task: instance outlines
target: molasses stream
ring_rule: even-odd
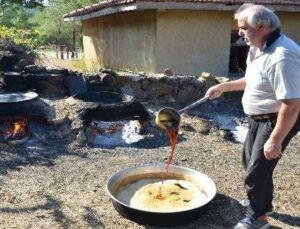
[[[155,122],[158,127],[166,131],[170,140],[171,148],[171,153],[168,159],[165,172],[162,176],[162,182],[159,190],[159,194],[155,197],[158,199],[164,199],[164,197],[162,194],[162,186],[167,175],[169,171],[169,167],[172,162],[172,160],[177,141],[178,131],[180,120],[180,114],[187,110],[192,108],[208,100],[208,96],[198,100],[190,105],[182,109],[177,112],[175,109],[168,107],[161,109],[158,113],[155,119]]]

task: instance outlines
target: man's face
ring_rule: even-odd
[[[251,26],[247,25],[247,19],[244,17],[239,19],[238,18],[239,36],[242,36],[247,45],[256,46],[258,46],[260,43],[261,35],[260,37],[259,29],[250,27]]]

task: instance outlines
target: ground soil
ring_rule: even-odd
[[[114,174],[122,169],[134,166],[148,164],[165,164],[170,152],[169,140],[166,133],[151,125],[145,132],[145,138],[139,142],[125,147],[113,147],[109,148],[84,146],[78,144],[74,135],[59,141],[40,142],[27,147],[9,145],[0,143],[0,229],[51,228],[51,229],[104,228],[108,229],[139,228],[160,229],[156,227],[138,224],[120,216],[114,208],[106,192],[106,182]],[[243,217],[246,209],[238,203],[246,197],[242,181],[242,175],[241,156],[242,144],[234,142],[227,132],[216,127],[215,123],[199,117],[196,112],[190,112],[194,115],[183,115],[177,146],[173,160],[173,164],[193,169],[206,174],[213,179],[217,186],[218,192],[215,198],[211,203],[209,209],[195,221],[187,224],[170,228],[179,229],[229,229],[239,220]],[[291,142],[275,170],[274,175],[275,190],[273,202],[275,213],[268,219],[274,228],[291,229],[300,228],[300,152],[300,133]],[[202,117],[207,113],[217,113],[228,110],[235,106],[211,106],[220,108],[216,111],[209,108],[202,109]],[[53,100],[53,106],[58,111],[62,111],[58,107],[66,108],[64,104]],[[72,63],[61,61],[60,67],[72,68]],[[64,113],[57,112],[57,117],[64,117]]]
[[[78,145],[73,136],[61,141],[55,141],[30,147],[12,146],[0,144],[0,229],[21,228],[73,228],[158,228],[138,224],[124,218],[115,211],[106,193],[106,183],[109,177],[122,169],[138,165],[165,163],[170,152],[170,146],[166,133],[154,127],[149,127],[145,134],[145,138],[138,143],[124,147],[100,148]],[[194,222],[173,228],[180,228],[229,229],[244,215],[245,209],[239,204],[239,200],[246,198],[243,187],[242,180],[241,154],[242,144],[226,140],[226,136],[209,121],[196,116],[183,115],[178,143],[173,160],[173,164],[197,170],[206,174],[214,180],[218,189],[218,194],[212,202],[209,209]],[[279,163],[274,174],[275,189],[274,202],[275,213],[269,219],[274,228],[300,228],[300,152],[300,135],[293,139]]]

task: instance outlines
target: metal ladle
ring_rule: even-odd
[[[161,109],[156,116],[155,121],[156,125],[160,128],[164,130],[165,130],[168,128],[178,128],[180,121],[180,114],[187,110],[192,108],[208,100],[208,96],[203,98],[202,98],[178,111],[175,110],[175,109],[168,107]]]

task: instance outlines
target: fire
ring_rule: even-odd
[[[91,124],[92,129],[94,134],[107,134],[107,135],[115,133],[120,130],[120,126],[119,125],[112,122],[108,122],[101,127],[100,127],[93,122]]]
[[[13,123],[13,128],[12,137],[15,137],[17,135],[25,135],[25,127],[26,127],[28,123],[28,119],[27,118],[23,118]]]
[[[20,119],[13,121],[6,121],[5,124],[5,131],[6,139],[11,138],[13,138],[17,136],[21,135],[21,136],[26,134],[26,127],[28,123],[29,120],[26,118],[20,118]]]

